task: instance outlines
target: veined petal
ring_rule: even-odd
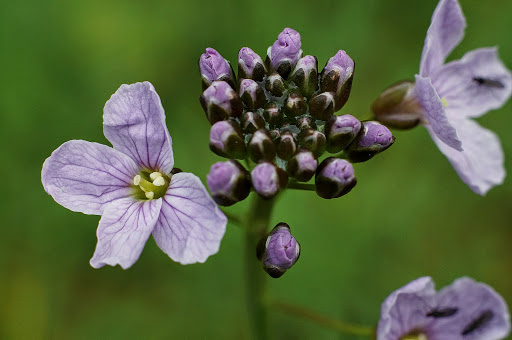
[[[197,176],[189,173],[179,173],[172,176],[170,184],[166,194],[163,198],[162,211],[154,230],[153,236],[158,246],[172,259],[183,264],[189,264],[199,262],[205,262],[207,258],[217,252],[227,224],[227,219],[210,196]]]
[[[428,77],[440,67],[444,62],[446,58],[451,52],[460,42],[464,35],[464,31],[466,26],[466,22],[460,6],[457,0],[441,0],[437,6],[432,17],[431,24],[427,32],[420,63],[420,75],[423,77]]]
[[[429,128],[432,138],[440,150],[448,159],[462,180],[476,193],[480,195],[484,195],[494,186],[501,184],[505,178],[504,159],[504,155],[498,137],[491,131],[482,127],[477,123],[469,119],[452,120],[456,127],[459,136],[461,140],[464,151],[460,152],[449,147],[439,139]]]
[[[100,268],[106,265],[114,266],[118,264],[124,269],[131,267],[138,259],[143,249],[145,244],[151,233],[159,216],[162,204],[162,199],[142,201],[130,197],[118,200],[109,204],[105,210],[98,227],[97,232],[98,241],[95,252],[90,262],[91,266],[95,268]]]
[[[377,340],[397,340],[415,330],[421,330],[426,328],[432,322],[426,315],[435,301],[435,294],[434,283],[430,277],[421,277],[400,288],[389,295],[383,303],[381,307],[381,314],[377,330]]]
[[[478,117],[484,114],[490,110],[499,108],[508,100],[512,92],[512,75],[499,58],[497,52],[497,48],[483,48],[471,51],[465,54],[463,58],[459,60],[453,61],[445,65],[432,76],[432,82],[437,92],[441,98],[446,101],[446,110],[448,117],[453,118],[474,117]]]
[[[456,280],[449,286],[442,289],[438,294],[437,301],[437,305],[443,308],[456,308],[457,312],[452,316],[448,318],[438,318],[435,323],[431,326],[432,332],[437,335],[442,335],[446,339],[454,339],[475,340],[479,339],[496,340],[505,338],[510,332],[510,316],[506,303],[500,295],[491,287],[483,283],[476,282],[470,278],[464,277]]]
[[[172,146],[172,141],[165,123],[165,114],[159,97],[151,83],[144,82],[127,85],[122,85],[105,104],[103,117],[104,133],[106,137],[112,144],[114,148],[130,156],[141,166],[153,171],[159,171],[167,174],[171,172],[174,164]]]
[[[430,129],[438,138],[440,140],[453,149],[461,151],[462,150],[461,143],[457,135],[457,132],[448,119],[446,115],[443,103],[432,85],[430,78],[426,78],[416,75],[415,90],[418,101],[423,110],[425,120],[426,120]]]
[[[70,210],[86,214],[101,215],[108,204],[115,200],[129,196],[131,191],[130,184],[137,171],[137,166],[133,160],[124,154],[105,145],[81,140],[72,140],[63,144],[57,149],[44,161],[41,178],[45,191],[53,197],[55,201]]]

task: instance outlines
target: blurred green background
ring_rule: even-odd
[[[1,154],[4,192],[1,196],[0,295],[0,339],[140,339],[247,339],[248,320],[245,313],[241,229],[229,224],[219,252],[204,264],[184,266],[172,262],[150,239],[138,262],[126,272],[119,267],[90,268],[88,262],[95,248],[98,217],[73,213],[55,203],[44,191],[39,179],[42,163],[60,144],[71,139],[83,139],[107,144],[101,126],[103,105],[121,84],[150,80],[160,95],[167,114],[167,124],[173,138],[176,166],[205,178],[211,164],[220,159],[208,150],[209,125],[197,100],[201,91],[197,60],[206,47],[213,47],[234,64],[239,49],[247,45],[262,55],[284,27],[292,27],[301,33],[304,53],[318,56],[320,66],[339,49],[345,49],[358,65],[349,102],[341,111],[362,118],[368,114],[370,103],[386,86],[400,79],[411,78],[417,72],[423,41],[436,1],[380,0],[350,1],[277,1],[245,2],[94,0],[87,1],[33,0],[15,2],[3,0],[0,13],[2,88],[0,95]],[[377,323],[381,302],[391,291],[420,276],[431,275],[439,288],[466,274],[491,285],[512,304],[511,266],[512,262],[512,182],[511,177],[484,197],[477,196],[461,181],[422,127],[409,132],[396,132],[397,141],[392,148],[368,162],[355,165],[359,184],[350,194],[336,200],[324,200],[309,192],[288,191],[280,197],[271,222],[287,221],[302,246],[301,260],[279,280],[267,279],[270,298],[302,305],[341,320],[370,325]],[[451,56],[452,60],[477,47],[499,45],[501,58],[512,68],[511,19],[512,1],[462,0],[462,6],[468,22],[465,39]],[[270,311],[270,328],[276,339],[357,339],[278,312]],[[507,173],[512,173],[512,102],[478,120],[500,136],[505,153]],[[229,209],[242,215],[248,207],[248,200]]]

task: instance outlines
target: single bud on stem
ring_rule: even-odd
[[[274,197],[284,188],[285,188],[288,182],[288,177],[284,171],[276,166],[272,163],[268,162],[261,162],[252,170],[251,175],[252,184],[254,189],[258,195],[265,199],[270,199]]]
[[[277,155],[284,160],[289,160],[295,153],[297,149],[297,143],[293,135],[290,131],[284,130],[280,135],[279,139],[277,139],[276,144]]]
[[[254,110],[260,108],[264,105],[266,100],[265,95],[263,90],[254,80],[250,79],[243,79],[240,83],[239,95],[242,100],[250,110]]]
[[[300,245],[292,235],[288,224],[281,222],[274,227],[265,237],[261,239],[257,246],[256,253],[258,259],[263,262],[264,270],[273,278],[277,278],[281,276],[296,263],[300,256]]]
[[[345,51],[339,50],[336,54],[328,60],[323,70],[321,75],[320,88],[321,92],[333,92],[336,104],[334,110],[335,112],[341,109],[347,101],[351,90],[355,66],[354,61],[349,57]]]
[[[301,149],[288,161],[287,165],[286,170],[289,176],[294,178],[301,182],[307,182],[312,178],[316,171],[318,165],[318,161],[314,156],[312,152],[306,149]]]
[[[315,178],[316,192],[321,197],[327,199],[337,198],[348,193],[356,184],[357,180],[354,174],[354,170],[352,164],[345,160],[333,157],[329,157],[324,160],[317,169]]]
[[[361,122],[356,118],[351,115],[345,114],[347,115],[333,116],[325,123],[325,133],[327,140],[327,151],[330,153],[336,153],[341,151],[347,147],[354,139],[358,134],[361,128]]]
[[[244,133],[249,133],[247,134],[253,133],[258,130],[265,127],[265,122],[261,115],[255,112],[249,111],[245,111],[240,118],[241,123],[241,127]]]
[[[276,149],[273,142],[272,138],[269,133],[266,129],[260,129],[255,132],[251,138],[248,144],[248,152],[251,159],[256,163],[262,160],[273,161],[276,155]]]
[[[210,149],[216,154],[222,157],[229,158],[244,159],[246,156],[246,148],[243,135],[241,129],[235,121],[227,121],[218,121],[211,127],[210,134]]]
[[[316,130],[312,129],[305,129],[300,132],[298,138],[300,146],[310,150],[317,158],[321,156],[325,152],[326,148],[326,138],[324,134]]]
[[[294,117],[302,115],[307,112],[307,105],[304,98],[300,93],[300,92],[296,90],[291,90],[288,96],[283,107],[284,113],[289,117]]]
[[[263,115],[265,119],[268,123],[270,127],[277,127],[282,125],[284,117],[282,112],[279,109],[276,103],[272,102],[270,102],[265,105],[265,109],[264,110]]]
[[[293,81],[298,88],[305,97],[310,98],[313,94],[318,88],[318,62],[316,57],[308,55],[299,60],[295,68],[290,75],[289,79]]]
[[[284,93],[285,89],[286,89],[284,81],[280,74],[276,73],[271,73],[267,78],[265,84],[265,88],[275,96],[277,97],[281,97]]]
[[[312,116],[319,120],[327,121],[332,115],[335,111],[335,100],[334,93],[330,92],[324,92],[314,96],[310,101],[309,106],[310,112]]]
[[[230,117],[237,117],[241,115],[243,108],[242,101],[229,84],[224,81],[214,81],[203,93],[200,97],[200,101],[203,108],[210,123],[213,124],[218,121],[224,120]]]
[[[422,110],[416,98],[416,95],[414,89],[414,82],[410,81],[401,81],[394,84],[382,92],[378,98],[373,103],[371,108],[377,120],[389,127],[399,129],[411,129],[415,127],[421,122]]]
[[[303,117],[298,117],[296,120],[296,124],[295,124],[300,130],[309,129],[317,129],[317,126],[314,120],[307,116],[301,116]]]
[[[224,206],[229,206],[245,199],[249,194],[251,189],[250,178],[250,174],[241,164],[234,160],[229,160],[225,162],[218,162],[213,164],[207,177],[207,183],[213,198],[217,204]]]
[[[267,71],[264,64],[262,58],[251,49],[247,47],[243,47],[239,52],[238,57],[238,77],[241,78],[252,79],[256,81],[262,81]]]
[[[228,61],[223,58],[215,49],[211,48],[207,48],[205,53],[200,56],[199,62],[199,66],[201,74],[203,90],[209,87],[211,83],[218,80],[228,82],[234,89],[234,75],[230,65]]]
[[[282,77],[286,79],[302,55],[300,35],[298,32],[290,28],[285,28],[278,36],[278,38],[271,47],[268,48],[267,53],[268,59],[270,62],[270,67],[279,73]]]
[[[363,162],[369,160],[375,155],[389,148],[394,143],[395,138],[386,126],[374,121],[367,121],[362,123],[362,127],[359,133],[354,140],[345,151],[347,154],[349,160],[353,162]]]

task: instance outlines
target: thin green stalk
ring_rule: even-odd
[[[289,314],[304,318],[323,326],[337,331],[341,333],[358,335],[372,337],[375,333],[375,329],[371,327],[353,324],[343,322],[304,308],[283,302],[276,302],[271,304],[272,309],[277,309]]]
[[[262,267],[262,264],[256,259],[256,247],[259,241],[267,232],[272,210],[274,204],[274,200],[264,200],[258,195],[254,194],[252,200],[251,206],[247,216],[245,234],[245,253],[246,287],[247,304],[251,333],[254,340],[264,340],[268,339],[267,334],[266,311],[264,301],[266,274]]]
[[[290,181],[287,186],[287,188],[291,189],[302,190],[311,191],[315,191],[316,189],[316,188],[315,184],[302,183],[298,182]]]

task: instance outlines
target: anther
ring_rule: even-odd
[[[157,177],[153,182],[154,185],[157,186],[162,186],[166,184],[164,183],[166,183],[164,178],[160,176],[161,177]]]
[[[133,180],[134,185],[139,185],[140,181],[141,181],[141,177],[140,175],[136,175]]]
[[[146,192],[145,193],[146,198],[151,199],[155,198],[154,197],[154,192],[150,191]]]
[[[159,172],[154,172],[150,174],[150,178],[152,181],[156,181],[154,180],[160,177],[162,177],[162,174]]]

